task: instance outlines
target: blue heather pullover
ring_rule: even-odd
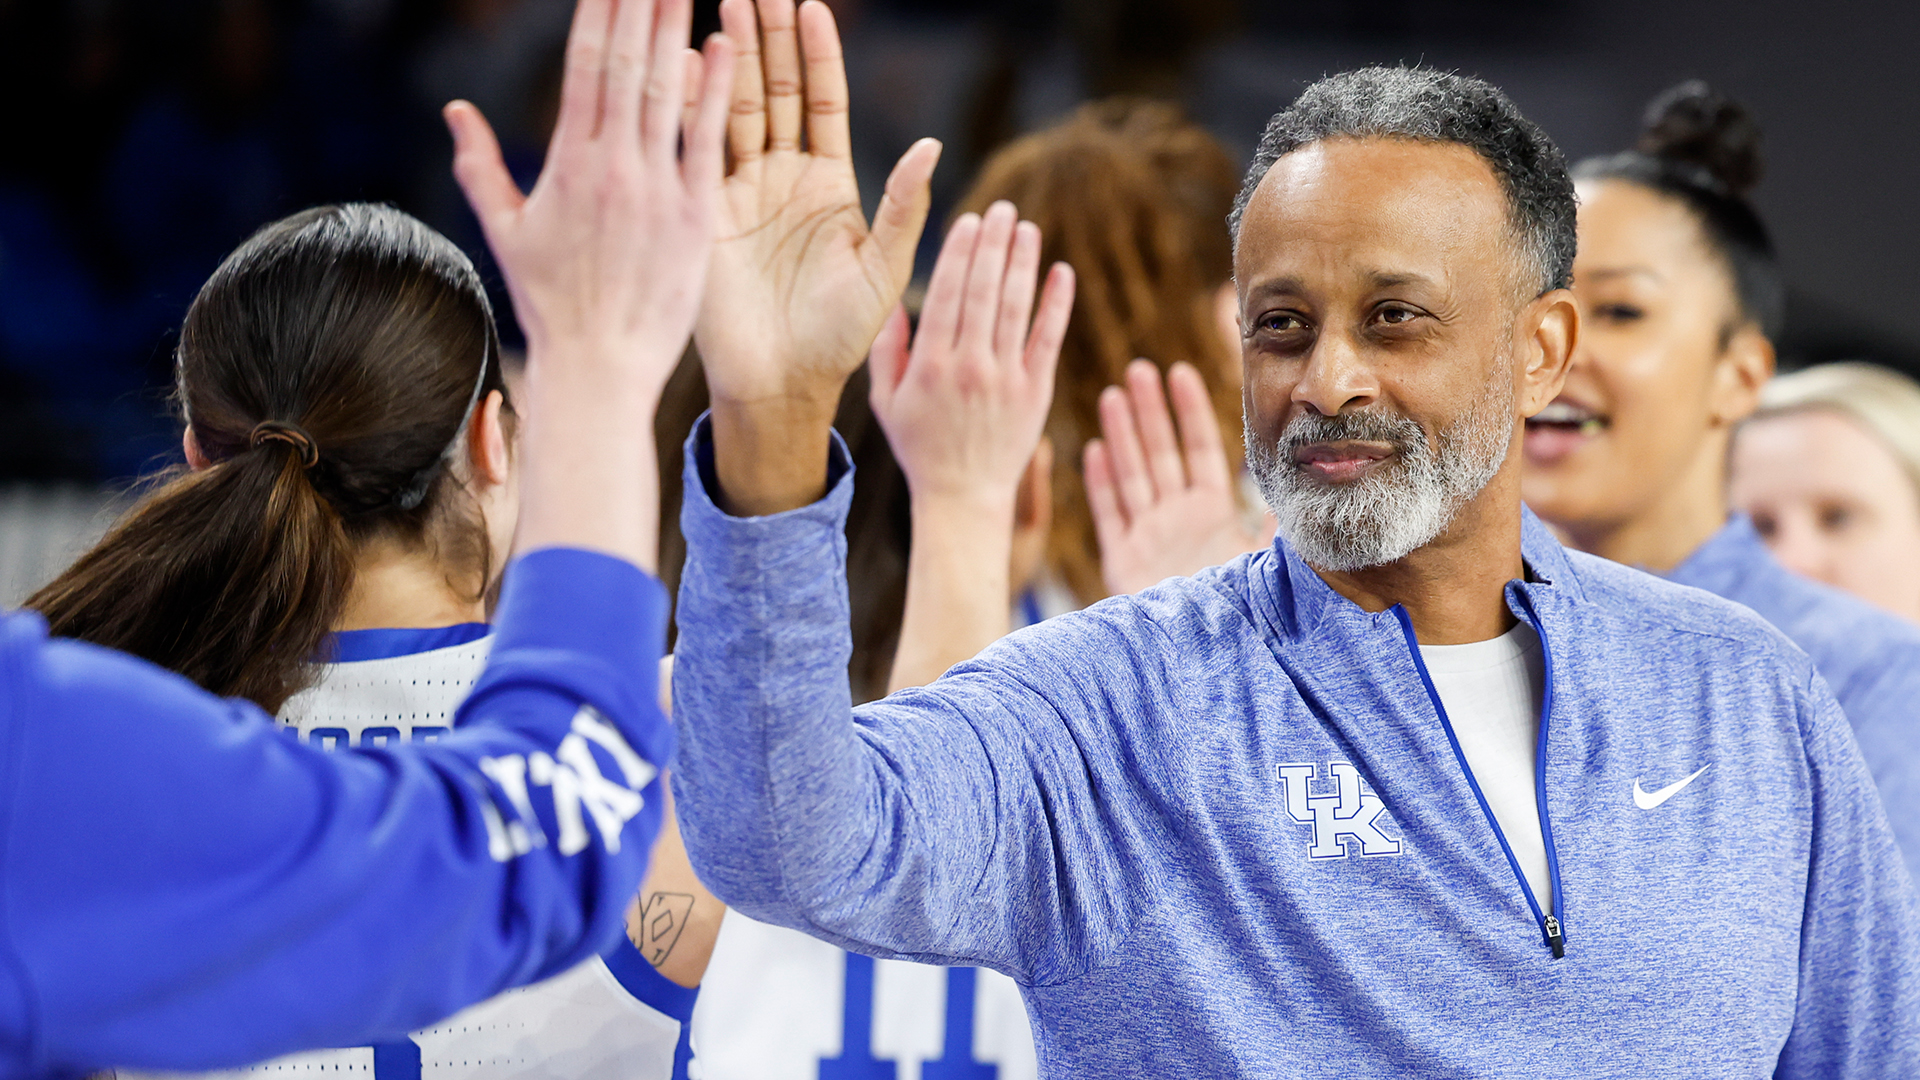
[[[690,441],[675,683],[679,817],[693,862],[718,896],[744,911],[874,955],[997,968],[1024,987],[1044,1077],[1912,1077],[1920,1074],[1920,920],[1911,884],[1843,715],[1803,654],[1753,614],[1708,594],[1563,549],[1529,515],[1523,544],[1530,579],[1507,586],[1509,607],[1540,632],[1548,676],[1538,784],[1557,901],[1551,925],[1536,910],[1456,748],[1402,610],[1370,614],[1337,595],[1285,545],[1013,634],[929,687],[850,707],[843,523],[852,487],[841,448],[823,501],[776,517],[731,519],[711,502],[710,437],[703,423]]]
[[[1838,590],[1800,577],[1776,561],[1747,518],[1738,514],[1667,576],[1672,580],[1706,590],[1752,609],[1788,636],[1810,656],[1844,710],[1911,872],[1920,871],[1920,627]]]

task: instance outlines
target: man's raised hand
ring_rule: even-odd
[[[1126,388],[1109,387],[1099,399],[1103,438],[1089,441],[1084,450],[1085,481],[1101,552],[1103,579],[1112,595],[1136,592],[1169,577],[1189,575],[1270,543],[1274,528],[1270,515],[1262,529],[1250,529],[1242,519],[1217,418],[1199,372],[1185,362],[1172,365],[1166,380],[1179,421],[1178,438],[1156,368],[1138,359],[1128,367]]]
[[[929,183],[941,146],[929,138],[915,143],[896,165],[871,227],[863,214],[852,164],[845,70],[832,12],[818,0],[721,0],[722,27],[739,49],[727,134],[732,167],[722,186],[713,266],[696,333],[713,405],[716,463],[723,504],[740,513],[769,513],[817,498],[824,480],[827,431],[846,378],[857,368],[907,283],[930,201]]]
[[[722,27],[739,49],[727,135],[732,162],[723,188],[712,277],[696,335],[714,398],[741,401],[788,395],[830,395],[829,411],[848,375],[857,368],[909,279],[930,202],[929,183],[941,146],[931,138],[918,141],[897,163],[871,228],[863,214],[851,156],[847,85],[838,32],[830,9],[818,0],[722,0]]]

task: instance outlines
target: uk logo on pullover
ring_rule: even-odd
[[[1920,922],[1913,889],[1844,716],[1802,652],[1749,611],[1704,593],[1564,549],[1529,515],[1523,530],[1527,579],[1507,586],[1508,607],[1537,633],[1545,663],[1536,784],[1551,887],[1541,908],[1466,765],[1403,612],[1368,613],[1338,595],[1285,545],[1016,633],[929,687],[850,708],[842,521],[852,488],[842,456],[822,502],[770,518],[730,519],[713,505],[698,467],[705,427],[690,442],[675,688],[678,810],[693,863],[718,896],[744,912],[877,956],[992,967],[1013,977],[1028,998],[1042,1077],[1470,1076],[1892,1078],[1920,1075]],[[1320,827],[1345,857],[1315,858]]]

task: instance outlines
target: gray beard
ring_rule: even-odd
[[[1342,573],[1395,562],[1433,541],[1450,526],[1460,509],[1483,489],[1504,465],[1512,441],[1514,390],[1506,365],[1495,365],[1494,376],[1472,407],[1431,442],[1418,424],[1403,416],[1385,412],[1360,412],[1330,416],[1306,412],[1295,418],[1272,446],[1261,443],[1251,416],[1245,423],[1247,464],[1278,521],[1278,531],[1312,567]],[[1303,445],[1338,440],[1385,442],[1396,446],[1395,457],[1358,481],[1333,485],[1319,480],[1294,463],[1294,452]]]

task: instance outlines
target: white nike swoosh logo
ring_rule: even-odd
[[[1633,789],[1633,797],[1636,806],[1643,811],[1655,809],[1683,789],[1706,770],[1708,766],[1703,765],[1701,769],[1670,785],[1650,793],[1642,789],[1639,778],[1636,778]]]

